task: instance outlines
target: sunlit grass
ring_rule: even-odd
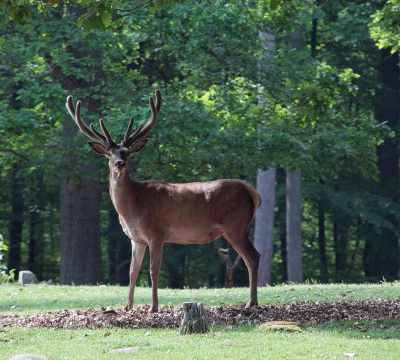
[[[104,306],[121,307],[125,304],[128,288],[117,286],[74,286],[42,285],[23,286],[15,285],[0,285],[0,312],[25,313],[34,313],[48,311],[79,309]],[[336,301],[346,299],[363,299],[394,298],[400,295],[400,282],[390,283],[383,282],[379,284],[339,284],[323,285],[315,284],[293,285],[282,285],[258,288],[259,304],[269,304],[273,305],[286,304],[296,301]],[[160,304],[169,304],[180,307],[184,301],[200,301],[207,305],[224,305],[246,303],[249,298],[249,288],[234,288],[232,289],[159,289],[159,298]],[[151,289],[147,287],[137,287],[135,291],[135,306],[149,304],[151,300]]]
[[[299,359],[349,359],[350,357],[342,354],[355,354],[354,359],[398,359],[400,351],[400,331],[396,329],[388,331],[379,328],[379,323],[373,328],[366,331],[345,329],[347,322],[342,326],[328,325],[307,329],[300,333],[291,333],[262,330],[254,326],[239,326],[230,331],[219,327],[213,327],[210,333],[203,335],[190,335],[180,336],[178,330],[128,330],[122,329],[80,330],[66,331],[60,330],[20,329],[0,329],[0,340],[14,339],[14,341],[6,343],[0,342],[0,359],[8,359],[13,355],[25,353],[47,356],[52,359],[107,359],[111,358],[160,359]],[[132,353],[112,353],[111,350],[123,347],[136,347]]]

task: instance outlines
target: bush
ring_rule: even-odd
[[[7,273],[7,267],[6,265],[2,263],[3,259],[3,251],[7,251],[7,247],[4,243],[2,235],[0,233],[0,283],[7,283],[14,282],[14,273],[15,269],[10,270],[8,274]]]

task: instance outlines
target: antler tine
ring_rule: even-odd
[[[155,94],[156,96],[156,104],[155,106],[153,97],[150,97],[149,100],[150,105],[152,114],[145,126],[141,124],[138,128],[133,134],[129,136],[133,125],[133,117],[131,117],[124,139],[121,143],[124,146],[129,148],[135,141],[140,139],[147,135],[152,129],[155,126],[159,112],[160,112],[162,104],[164,100],[162,97],[160,90],[156,90]]]
[[[164,99],[162,97],[161,91],[157,89],[155,93],[156,97],[156,103],[157,117],[161,109],[162,105],[164,101]]]
[[[81,109],[81,101],[78,101],[75,109],[72,96],[68,96],[66,106],[71,116],[77,124],[81,131],[87,136],[94,141],[99,142],[108,149],[113,142],[110,134],[104,125],[102,119],[100,119],[100,126],[104,134],[104,136],[100,133],[94,128],[93,124],[90,124],[90,129],[87,125],[83,120],[80,113]]]
[[[104,137],[99,137],[93,132],[91,130],[82,119],[80,113],[81,105],[81,101],[77,101],[76,110],[73,104],[73,100],[72,96],[68,96],[67,99],[66,107],[74,121],[75,121],[80,129],[86,136],[95,141],[98,142],[103,143],[101,144],[106,145]]]
[[[95,135],[99,138],[101,139],[104,144],[107,144],[107,140],[104,135],[103,135],[97,131],[94,127],[94,126],[91,122],[90,127],[90,128]]]
[[[149,102],[152,114],[148,121],[141,131],[136,131],[132,136],[131,134],[129,142],[131,145],[135,141],[140,139],[144,137],[153,129],[156,124],[159,113],[160,112],[163,101],[162,95],[160,90],[156,90],[155,94],[156,96],[157,103],[155,106],[154,101],[154,100],[152,96],[149,98]]]
[[[131,117],[130,120],[129,124],[124,137],[123,142],[122,140],[121,144],[124,145],[128,142],[133,125],[133,117]]]
[[[99,121],[100,122],[100,126],[107,140],[107,144],[109,147],[112,143],[113,145],[113,141],[109,132],[105,126],[101,118]]]
[[[66,107],[69,112],[70,116],[74,119],[75,122],[75,109],[73,104],[73,100],[72,96],[68,96],[67,98]]]
[[[121,145],[126,146],[124,147],[128,148],[132,145],[136,138],[138,133],[142,130],[143,126],[143,124],[140,124],[139,126],[131,136],[126,140],[126,137],[121,143]]]

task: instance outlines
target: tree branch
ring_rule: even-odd
[[[157,66],[151,63],[146,59],[144,58],[140,58],[141,62],[148,66],[148,67],[156,69],[160,74],[162,77],[165,84],[166,82],[166,80],[165,75],[161,69]]]
[[[204,46],[203,46],[200,48],[204,50],[214,57],[217,61],[225,66],[229,66],[229,63],[228,63],[224,60],[219,57],[215,52],[208,48]]]
[[[8,152],[13,154],[19,157],[28,162],[30,162],[30,159],[28,158],[23,155],[22,155],[11,149],[5,148],[0,148],[0,152]]]
[[[117,11],[126,12],[130,12],[135,10],[141,7],[143,7],[153,1],[151,0],[148,1],[144,3],[139,5],[132,9],[123,10],[121,9],[117,9]]]

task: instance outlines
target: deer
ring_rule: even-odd
[[[257,277],[260,255],[248,238],[248,228],[261,204],[262,200],[256,189],[243,180],[225,179],[204,182],[182,183],[168,183],[156,180],[136,181],[131,178],[128,172],[128,161],[131,155],[142,150],[149,140],[144,138],[155,126],[164,101],[160,91],[155,90],[156,104],[153,97],[149,98],[151,116],[144,127],[142,123],[131,135],[134,120],[132,116],[123,139],[119,144],[114,142],[102,119],[98,121],[103,134],[96,130],[91,123],[89,127],[81,118],[81,101],[78,101],[75,109],[72,96],[68,96],[66,104],[67,110],[82,132],[93,141],[88,143],[97,154],[107,157],[110,172],[109,187],[111,199],[119,216],[119,220],[125,234],[130,238],[132,246],[132,255],[129,274],[129,284],[127,301],[124,310],[128,311],[133,307],[135,285],[142,263],[146,247],[149,246],[150,256],[150,273],[152,292],[152,299],[149,312],[158,312],[158,282],[164,243],[189,244],[204,244],[215,240],[222,235],[232,246],[243,259],[248,269],[250,290],[250,299],[245,307],[258,306],[257,293]]]

